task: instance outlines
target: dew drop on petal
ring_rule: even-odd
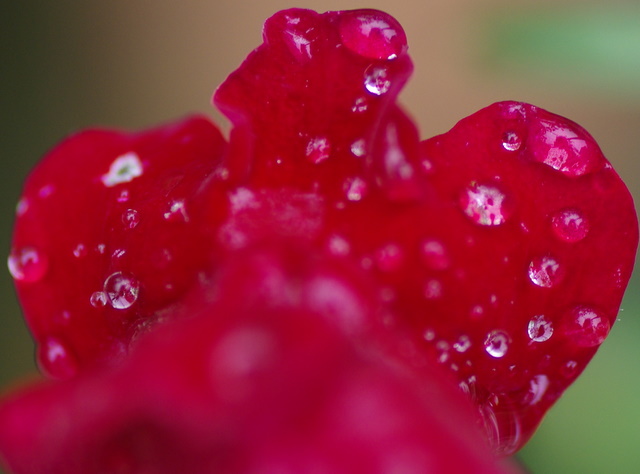
[[[16,281],[28,283],[33,283],[42,279],[48,270],[48,257],[42,252],[33,247],[28,246],[18,249],[13,249],[8,258],[8,267],[11,274]]]
[[[462,353],[466,352],[470,347],[471,345],[471,341],[468,335],[462,335],[453,343],[453,347],[457,352]]]
[[[579,347],[597,347],[605,340],[609,333],[611,326],[609,319],[592,308],[585,306],[577,306],[565,314],[562,328],[564,335],[568,337],[573,343]]]
[[[328,250],[332,255],[339,256],[347,256],[350,252],[351,248],[349,242],[344,238],[338,235],[334,235],[329,238],[327,245]]]
[[[21,217],[25,215],[29,209],[30,205],[29,201],[27,198],[23,197],[17,202],[15,212],[17,217]]]
[[[83,243],[78,243],[72,252],[75,257],[77,258],[81,258],[86,256],[88,252],[87,248],[86,247]]]
[[[138,224],[140,220],[139,211],[132,209],[128,209],[123,212],[122,217],[122,221],[127,229],[134,229]]]
[[[450,265],[450,260],[447,252],[444,246],[440,241],[433,239],[427,239],[422,242],[420,250],[423,263],[429,268],[433,270],[446,270]]]
[[[536,404],[540,402],[546,393],[549,386],[549,379],[547,375],[542,374],[534,376],[529,382],[529,386],[528,389],[524,395],[522,402],[524,405],[531,406]]]
[[[373,95],[380,96],[388,92],[391,87],[391,81],[387,69],[381,66],[375,65],[371,65],[365,70],[364,83],[366,90]]]
[[[358,113],[362,113],[368,110],[368,103],[366,98],[362,97],[358,97],[355,101],[351,109],[352,111],[353,112]]]
[[[382,12],[375,10],[344,11],[341,16],[339,30],[342,42],[351,51],[366,58],[378,60],[392,60],[404,53],[407,49],[407,38],[400,24],[392,17]]]
[[[522,424],[518,413],[504,395],[496,395],[480,406],[480,410],[489,441],[495,453],[500,456],[507,456],[513,454],[521,444],[522,440]]]
[[[541,257],[537,257],[532,260],[528,268],[528,275],[531,282],[539,287],[548,288],[554,287],[561,282],[564,276],[563,268],[555,258],[548,256]]]
[[[110,167],[108,172],[101,177],[103,184],[108,187],[112,187],[122,183],[129,182],[143,174],[143,165],[138,155],[134,152],[129,152],[116,158]]]
[[[368,190],[367,183],[363,179],[358,177],[354,177],[346,180],[344,184],[344,188],[346,193],[346,196],[349,201],[360,201],[367,194]]]
[[[377,250],[375,256],[377,267],[381,270],[387,272],[399,270],[404,261],[404,253],[399,245],[392,243],[390,243]]]
[[[553,326],[551,322],[546,319],[544,315],[536,315],[529,321],[527,329],[528,334],[531,340],[535,342],[544,342],[550,339],[553,334]]]
[[[50,377],[58,379],[69,379],[75,376],[78,371],[78,361],[70,348],[60,339],[53,337],[49,337],[38,345],[36,358],[41,371]]]
[[[589,222],[580,211],[573,209],[565,209],[554,214],[551,219],[552,229],[557,238],[563,241],[574,243],[579,241],[585,238],[589,231]]]
[[[308,142],[305,150],[305,154],[308,160],[315,164],[319,164],[329,158],[331,153],[331,147],[330,143],[328,139],[324,137],[317,137],[312,139]]]
[[[511,215],[511,209],[508,202],[507,196],[495,186],[473,183],[466,188],[460,197],[459,203],[464,214],[477,224],[487,226],[495,226],[503,224]]]
[[[121,272],[116,272],[111,275],[105,280],[103,292],[107,295],[109,305],[116,309],[126,309],[132,306],[137,301],[141,284],[132,276]]]
[[[187,213],[186,205],[184,200],[173,200],[168,203],[168,208],[163,214],[164,219],[170,222],[189,222],[189,217]]]
[[[561,373],[564,377],[568,379],[572,379],[576,376],[578,368],[578,364],[575,360],[570,360],[563,364],[561,368]]]
[[[502,146],[505,150],[513,152],[513,151],[517,151],[521,148],[522,144],[522,139],[518,133],[514,131],[506,131],[502,137]]]
[[[501,358],[505,356],[507,352],[509,347],[510,339],[507,333],[503,331],[498,330],[494,330],[489,333],[485,339],[484,344],[485,351],[491,356],[495,358]]]
[[[107,305],[107,296],[105,292],[101,291],[95,291],[90,297],[90,304],[95,308],[101,308]]]

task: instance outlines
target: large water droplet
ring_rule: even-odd
[[[528,268],[528,275],[531,282],[540,287],[546,288],[550,288],[561,282],[564,276],[563,268],[555,258],[548,256],[541,257],[537,257],[532,260]]]
[[[476,224],[488,226],[495,226],[503,224],[511,215],[511,208],[508,203],[507,196],[495,186],[479,184],[475,182],[468,186],[461,195],[459,201],[462,211]]]
[[[553,327],[551,322],[547,320],[544,315],[536,315],[529,321],[527,330],[529,336],[532,341],[537,342],[545,342],[552,336],[553,332]]]
[[[86,247],[83,243],[78,243],[72,252],[75,257],[77,258],[81,258],[85,257],[88,253],[88,249]]]
[[[505,150],[510,151],[517,151],[521,148],[522,144],[522,138],[517,132],[513,131],[508,131],[503,134],[502,141],[502,146]]]
[[[600,345],[606,338],[610,330],[611,326],[609,319],[592,308],[585,306],[578,306],[566,313],[563,319],[563,333],[573,341],[578,347],[595,347]]]
[[[17,202],[15,212],[17,217],[21,217],[25,215],[29,209],[30,205],[29,200],[25,197],[23,197]]]
[[[307,144],[305,151],[306,156],[308,160],[315,164],[321,163],[330,157],[331,151],[331,147],[330,143],[328,139],[324,137],[317,137],[310,140]]]
[[[561,240],[572,243],[577,242],[585,238],[589,231],[589,222],[580,211],[573,209],[566,209],[558,212],[552,216],[551,221],[552,229],[555,235]]]
[[[338,256],[348,256],[351,250],[351,247],[348,241],[344,238],[338,235],[334,235],[329,238],[327,243],[327,247],[329,252],[333,255]]]
[[[125,309],[129,308],[137,301],[141,284],[132,276],[121,272],[116,272],[108,277],[104,283],[104,292],[107,296],[109,304],[116,309]]]
[[[372,94],[378,96],[382,95],[388,92],[391,87],[391,79],[390,81],[388,70],[384,67],[376,65],[370,65],[365,71],[365,79],[364,84],[367,91]]]
[[[11,274],[16,281],[31,283],[36,282],[42,279],[48,270],[48,259],[46,255],[33,247],[28,246],[18,249],[13,249],[8,258],[8,267]]]
[[[489,396],[489,400],[480,406],[480,410],[489,441],[495,453],[501,456],[507,456],[512,454],[519,448],[522,441],[522,427],[518,411],[509,400],[508,396],[502,395]]]
[[[131,229],[135,228],[138,224],[140,220],[139,211],[132,209],[128,209],[123,212],[122,217],[122,221],[127,229]]]
[[[49,337],[39,344],[36,357],[39,367],[42,372],[50,377],[58,379],[69,379],[75,376],[78,371],[78,363],[76,357],[68,346],[59,339],[54,337]]]
[[[506,332],[498,330],[494,330],[488,334],[484,342],[484,347],[486,352],[491,356],[495,358],[501,358],[505,356],[508,350],[510,342],[510,338]]]
[[[426,266],[433,270],[446,270],[450,265],[450,260],[447,252],[444,246],[440,241],[433,239],[427,239],[421,243],[421,257]]]
[[[112,163],[108,172],[101,177],[103,184],[108,187],[112,187],[119,184],[129,182],[143,174],[143,165],[138,155],[134,152],[129,152],[118,157]]]
[[[407,51],[407,38],[400,24],[393,18],[387,14],[376,10],[345,11],[341,16],[339,30],[342,42],[347,48],[357,54],[370,59],[383,60],[392,60]]]

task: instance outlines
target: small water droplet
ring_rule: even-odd
[[[391,81],[387,69],[381,66],[375,65],[371,65],[365,70],[364,83],[366,90],[370,93],[377,96],[383,95],[389,91],[391,87]]]
[[[122,183],[129,182],[143,174],[143,165],[138,155],[134,152],[128,152],[116,158],[112,163],[108,172],[101,177],[103,184],[108,187],[112,187]]]
[[[540,402],[546,393],[549,386],[549,378],[543,374],[534,376],[529,382],[529,386],[528,389],[524,395],[522,401],[523,405],[531,406],[536,404]]]
[[[450,260],[447,252],[444,246],[440,241],[433,239],[427,239],[422,242],[421,247],[421,254],[422,260],[426,266],[433,270],[444,270],[450,267]]]
[[[49,184],[42,187],[38,190],[38,196],[43,199],[45,199],[49,197],[54,193],[55,189],[54,185],[53,184]]]
[[[589,231],[589,222],[580,211],[573,209],[566,209],[558,212],[552,216],[551,221],[552,229],[555,235],[561,240],[572,243],[578,242],[586,237]]]
[[[336,256],[347,256],[350,252],[351,248],[349,243],[346,239],[342,237],[337,235],[332,235],[329,239],[327,246],[330,253]]]
[[[461,195],[459,203],[464,214],[477,224],[488,226],[496,226],[505,223],[512,213],[506,195],[495,186],[472,183]]]
[[[514,131],[508,131],[503,134],[502,141],[502,146],[505,150],[513,152],[513,151],[517,151],[521,148],[522,144],[522,139],[518,133]]]
[[[124,249],[117,249],[113,251],[112,256],[112,257],[114,260],[122,258],[126,253],[126,250]]]
[[[568,360],[561,368],[561,372],[564,377],[568,379],[572,379],[576,376],[578,367],[578,363],[577,362],[573,360]]]
[[[95,291],[90,297],[90,304],[95,308],[100,308],[104,307],[107,303],[107,296],[105,292],[101,291]]]
[[[139,211],[132,209],[128,209],[123,212],[122,217],[122,221],[127,229],[134,229],[138,224],[140,220]]]
[[[427,341],[433,341],[435,338],[435,331],[432,329],[426,329],[423,334],[423,338]]]
[[[484,342],[484,347],[486,352],[491,356],[495,358],[501,358],[505,356],[507,352],[509,347],[510,339],[507,333],[503,331],[498,330],[494,330],[489,333],[486,338]]]
[[[529,336],[532,341],[537,342],[544,342],[550,339],[553,334],[553,326],[551,322],[546,319],[544,315],[536,315],[529,321],[527,330]]]
[[[314,52],[314,44],[317,40],[318,34],[318,30],[315,26],[315,19],[309,17],[307,13],[299,14],[294,13],[285,15],[285,23],[281,30],[282,38],[289,51],[298,62],[305,63],[312,59]]]
[[[317,137],[312,139],[308,142],[305,150],[305,154],[308,160],[315,164],[319,164],[329,158],[331,153],[331,147],[330,143],[328,139],[324,137]]]
[[[130,194],[128,190],[127,191],[126,189],[121,191],[117,198],[117,202],[119,203],[123,203],[127,202],[130,198]]]
[[[363,157],[366,153],[366,143],[364,139],[359,139],[352,143],[350,149],[353,155],[357,157]]]
[[[355,100],[354,104],[351,109],[352,111],[357,113],[361,113],[365,112],[368,108],[368,103],[366,98],[362,97],[359,97]]]
[[[17,202],[15,211],[17,217],[21,217],[25,215],[28,210],[30,206],[29,201],[27,198],[23,197]]]
[[[125,309],[129,308],[137,301],[141,284],[132,276],[121,272],[116,272],[108,277],[105,281],[103,290],[106,295],[111,306],[116,309]]]
[[[578,306],[566,313],[563,319],[563,333],[573,341],[578,347],[595,347],[600,345],[606,338],[609,333],[611,326],[610,320],[592,308],[585,306]]]
[[[48,259],[46,255],[33,247],[28,246],[20,249],[13,249],[8,258],[8,268],[13,278],[17,281],[28,283],[33,283],[42,279],[48,270]]]
[[[480,406],[480,410],[489,441],[495,453],[500,456],[507,456],[513,454],[520,446],[522,442],[522,428],[519,413],[509,401],[509,397],[502,394],[498,395],[488,396],[487,401]]]
[[[436,343],[436,356],[438,363],[445,363],[449,360],[450,356],[450,347],[448,342],[441,340]]]
[[[86,256],[88,252],[87,248],[86,247],[83,243],[78,243],[72,252],[75,257],[78,258],[82,258]]]
[[[346,180],[343,187],[344,187],[347,199],[354,202],[360,201],[367,193],[368,189],[367,183],[362,179],[358,177],[354,177]]]
[[[462,335],[454,342],[453,347],[457,352],[462,353],[466,352],[470,347],[471,345],[471,341],[468,335]]]
[[[54,337],[49,337],[39,344],[36,357],[39,367],[42,372],[50,377],[63,380],[72,378],[78,373],[78,363],[75,356],[69,347],[59,339]]]
[[[168,210],[163,213],[164,219],[170,222],[189,222],[189,217],[187,213],[185,201],[183,200],[171,200],[169,204]]]
[[[430,279],[425,283],[424,290],[424,297],[427,299],[432,300],[441,298],[443,294],[443,288],[442,284],[439,280],[435,279]]]
[[[396,271],[396,270],[400,269],[404,261],[404,253],[399,245],[392,243],[390,243],[377,250],[375,255],[376,263],[379,269],[386,272]]]
[[[563,268],[555,258],[548,256],[541,257],[537,257],[532,260],[528,268],[528,275],[531,282],[539,287],[548,288],[554,287],[561,282],[564,276]]]
[[[366,58],[378,60],[393,60],[407,51],[407,41],[405,33],[399,23],[388,14],[375,10],[344,11],[340,18],[339,30],[342,42],[347,48],[357,54]]]

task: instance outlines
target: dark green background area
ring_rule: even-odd
[[[260,41],[261,22],[276,10],[293,6],[323,10],[368,7],[383,9],[396,16],[406,29],[417,71],[402,97],[425,137],[446,131],[457,120],[497,100],[525,100],[572,119],[590,130],[640,203],[640,7],[636,2],[540,1],[408,0],[356,2],[347,0],[286,2],[271,0],[261,2],[189,0],[177,1],[114,0],[107,2],[60,0],[48,2],[5,2],[0,15],[0,254],[8,255],[14,211],[24,176],[43,154],[69,132],[96,125],[132,128],[145,127],[196,111],[207,113],[226,127],[208,103],[213,90]],[[640,282],[637,275],[630,285],[618,323],[588,369],[548,415],[538,433],[519,457],[532,473],[640,473],[637,443],[640,438],[640,343]],[[35,372],[32,343],[21,317],[7,270],[0,271],[0,385],[4,387]]]

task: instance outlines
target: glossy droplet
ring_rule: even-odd
[[[370,59],[383,60],[392,60],[407,51],[407,38],[400,24],[392,17],[382,12],[374,10],[345,11],[341,16],[339,30],[342,42],[347,48],[357,54]]]
[[[120,156],[114,160],[110,167],[108,172],[101,177],[103,184],[108,187],[112,187],[119,184],[129,182],[143,174],[143,166],[138,155],[134,152],[130,152]]]
[[[33,283],[42,279],[48,270],[48,259],[46,255],[35,248],[30,246],[12,250],[8,258],[8,267],[11,274],[16,281],[28,283]]]
[[[436,358],[439,363],[445,363],[449,360],[450,356],[450,348],[449,344],[445,341],[440,340],[436,344]]]
[[[522,139],[519,134],[514,131],[508,131],[503,134],[502,141],[502,146],[505,150],[513,152],[513,151],[517,151],[521,148],[522,144]]]
[[[95,291],[90,297],[90,304],[95,308],[101,308],[105,306],[106,306],[108,298],[107,297],[106,293],[102,291]]]
[[[541,257],[537,257],[532,260],[528,268],[528,275],[531,282],[539,287],[548,288],[555,286],[562,281],[564,274],[563,268],[555,258],[548,256]]]
[[[137,301],[140,287],[139,283],[133,276],[120,272],[116,272],[110,276],[105,280],[103,292],[107,295],[109,304],[116,309],[125,309],[129,308]]]
[[[558,212],[552,216],[551,221],[552,229],[557,238],[563,241],[572,243],[577,242],[585,238],[589,231],[589,222],[580,211],[573,209],[566,209]]]
[[[52,183],[47,185],[43,186],[38,190],[38,196],[43,199],[45,199],[51,196],[52,196],[55,191],[55,187]]]
[[[421,254],[422,260],[426,266],[433,270],[446,270],[450,265],[450,260],[447,252],[444,246],[440,241],[433,239],[427,239],[421,243]]]
[[[123,212],[122,217],[122,221],[127,229],[134,229],[138,224],[140,220],[139,212],[133,209],[128,209]]]
[[[190,220],[187,212],[186,205],[184,200],[173,200],[168,203],[168,208],[163,214],[164,219],[170,222],[187,222]]]
[[[391,86],[391,81],[387,69],[381,66],[371,65],[365,70],[365,79],[364,84],[367,91],[372,94],[378,96],[382,95],[388,92]]]
[[[77,258],[81,258],[86,256],[88,252],[88,251],[85,245],[81,243],[78,243],[72,252],[75,257]]]
[[[438,280],[434,279],[430,279],[425,283],[424,290],[424,297],[429,300],[438,299],[443,296],[443,288],[442,283]]]
[[[323,137],[317,137],[312,139],[308,142],[305,150],[305,154],[308,160],[315,164],[319,164],[329,158],[331,153],[331,146],[327,138]]]
[[[512,454],[520,447],[522,440],[522,427],[518,412],[510,401],[508,396],[500,394],[490,396],[486,402],[480,406],[480,410],[487,436],[495,454],[501,456],[507,456]]]
[[[30,205],[29,201],[27,198],[23,197],[17,202],[15,212],[17,217],[21,217],[25,215],[29,209]]]
[[[548,340],[553,334],[553,327],[551,322],[547,320],[544,315],[536,315],[529,321],[527,330],[529,336],[532,341],[537,342],[544,342]]]
[[[609,319],[592,308],[585,306],[578,306],[565,314],[563,321],[563,333],[573,341],[578,347],[597,347],[605,340],[609,333],[611,326]]]
[[[573,379],[577,374],[578,368],[578,364],[577,362],[573,360],[568,360],[561,368],[561,372],[564,377],[568,379]]]
[[[358,113],[362,113],[368,110],[368,102],[366,98],[364,97],[358,97],[355,101],[351,109],[353,112]]]
[[[346,196],[349,201],[360,201],[366,194],[368,190],[367,183],[362,179],[358,177],[354,177],[346,181],[344,185]]]
[[[282,38],[289,51],[297,61],[304,64],[313,58],[314,51],[314,44],[317,40],[318,35],[318,31],[315,27],[315,13],[308,12],[300,13],[292,12],[284,15],[285,23],[282,29]]]
[[[534,376],[529,382],[529,386],[528,389],[523,397],[522,402],[525,405],[531,406],[536,404],[540,402],[546,393],[549,386],[549,378],[543,374]]]
[[[489,333],[486,338],[484,342],[484,347],[486,352],[491,356],[495,358],[501,358],[505,356],[507,352],[509,347],[510,339],[507,333],[499,330],[496,330]]]
[[[462,335],[454,342],[453,347],[457,352],[462,353],[466,352],[470,347],[471,345],[471,341],[468,335]]]
[[[364,139],[359,139],[352,143],[350,150],[353,155],[357,157],[363,157],[366,153],[366,143]]]
[[[399,245],[391,243],[377,250],[375,255],[376,263],[379,269],[386,272],[395,271],[401,268],[404,260],[404,253]]]
[[[45,374],[50,377],[58,379],[70,379],[76,375],[78,371],[78,363],[76,357],[71,350],[62,340],[53,337],[49,337],[42,342],[38,347],[36,357],[40,370]]]
[[[511,209],[507,201],[507,196],[495,186],[472,183],[461,195],[459,203],[464,214],[477,224],[488,226],[495,226],[503,224],[511,215]]]

